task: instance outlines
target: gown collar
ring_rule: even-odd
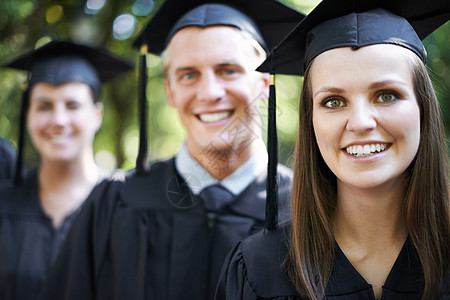
[[[415,295],[420,294],[423,289],[423,274],[421,265],[416,251],[409,237],[408,236],[383,286],[383,296],[390,293]],[[334,266],[328,283],[325,292],[326,296],[348,295],[361,293],[362,294],[373,294],[372,286],[360,275],[347,258],[336,242],[335,249]]]

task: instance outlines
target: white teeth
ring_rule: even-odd
[[[384,151],[387,147],[388,144],[381,144],[377,143],[379,144],[372,144],[352,146],[347,147],[346,150],[348,154],[358,157],[363,157],[368,156]]]
[[[361,146],[356,146],[356,152],[353,153],[358,153],[363,154],[363,147]]]
[[[231,112],[230,111],[226,111],[224,112],[212,113],[204,114],[200,114],[199,117],[201,121],[206,122],[215,122],[228,118],[231,114]]]
[[[370,145],[364,145],[364,153],[363,151],[364,155],[367,155],[371,153],[370,150]]]
[[[51,138],[52,141],[57,142],[61,142],[65,140],[66,138],[67,140],[68,135],[52,135]]]

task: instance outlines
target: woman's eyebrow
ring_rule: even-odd
[[[314,93],[313,97],[316,97],[318,94],[323,93],[341,93],[345,90],[339,88],[327,86],[324,86],[319,89],[319,90]]]
[[[407,84],[406,82],[398,80],[394,80],[390,79],[389,80],[385,80],[377,82],[372,83],[369,87],[369,89],[375,89],[388,85],[402,85],[406,86]]]

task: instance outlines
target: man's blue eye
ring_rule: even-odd
[[[186,79],[190,79],[194,78],[194,74],[192,73],[187,73],[183,75],[183,78]]]

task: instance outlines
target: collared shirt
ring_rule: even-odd
[[[219,183],[229,190],[234,196],[238,195],[267,168],[268,158],[265,145],[262,140],[257,140],[258,145],[256,153],[253,155],[243,164],[231,174],[222,180],[220,181],[215,178],[199,163],[191,156],[185,144],[180,149],[175,156],[175,166],[177,170],[189,186],[194,195],[198,195],[202,189],[211,185]]]

